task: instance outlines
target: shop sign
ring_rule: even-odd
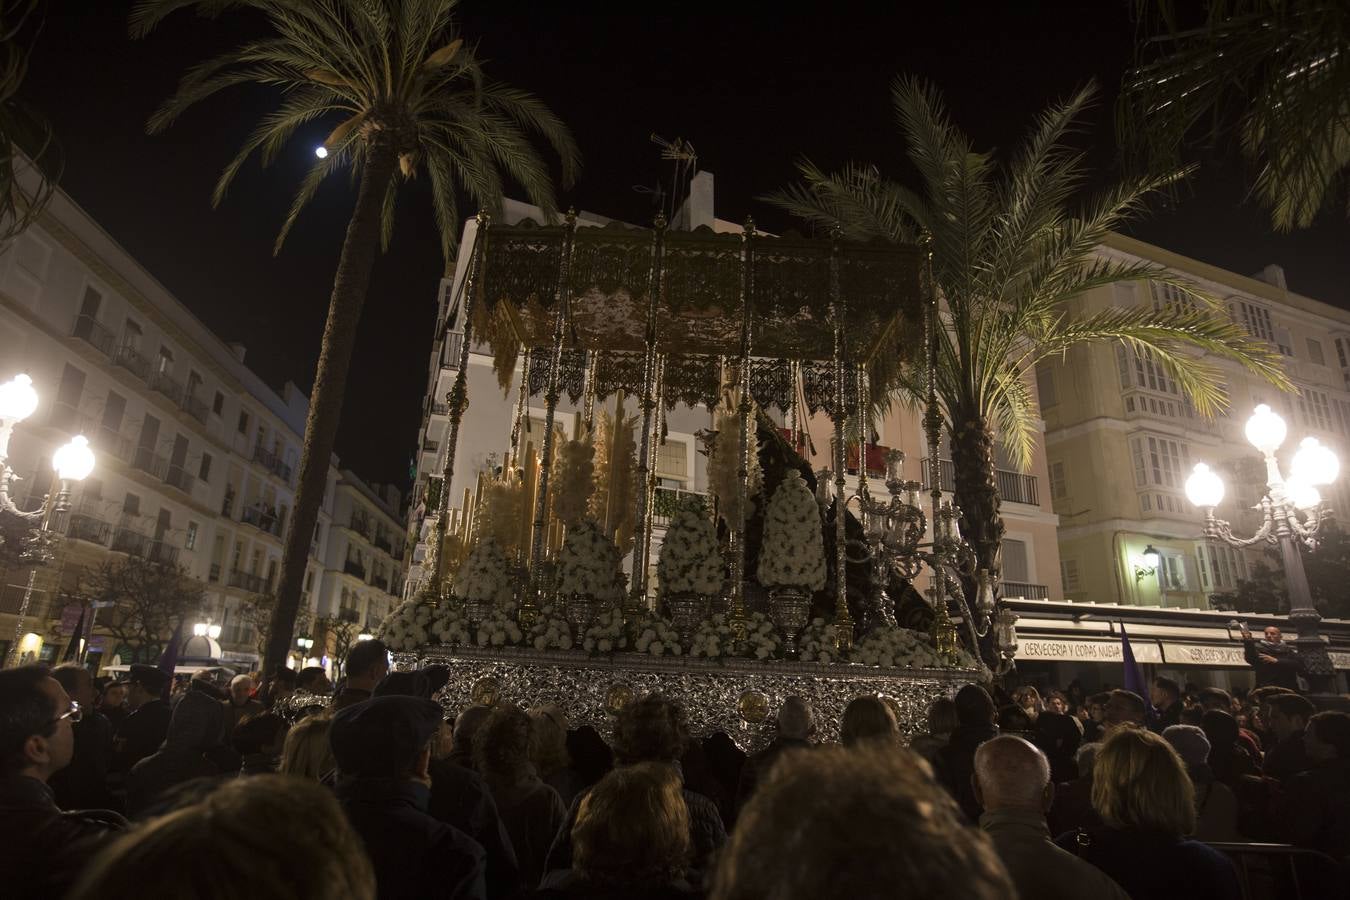
[[[1243,667],[1247,666],[1242,645],[1220,645],[1162,642],[1162,647],[1167,663],[1173,665],[1187,665],[1217,667]]]
[[[1350,651],[1329,651],[1329,655],[1335,668],[1343,670],[1350,670]]]
[[[1030,661],[1076,661],[1118,663],[1124,661],[1121,641],[1097,641],[1044,638],[1030,638],[1019,635],[1016,659]],[[1131,641],[1131,647],[1136,660],[1141,663],[1162,663],[1162,655],[1156,642],[1151,641]]]

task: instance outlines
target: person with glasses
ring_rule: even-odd
[[[75,744],[73,725],[82,719],[82,710],[44,666],[27,666],[0,672],[0,872],[4,872],[6,896],[25,897],[61,897],[78,876],[90,853],[113,833],[125,829],[126,821],[118,814],[106,810],[62,811],[48,782],[53,775],[71,763]]]

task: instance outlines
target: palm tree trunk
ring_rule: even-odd
[[[954,488],[955,502],[962,512],[961,533],[976,552],[977,568],[986,568],[995,579],[999,573],[1001,544],[1005,530],[1000,511],[1000,499],[995,477],[994,438],[987,420],[977,415],[962,416],[954,425],[951,442],[954,472]]]
[[[354,211],[349,223],[333,287],[307,417],[294,512],[285,539],[277,599],[273,609],[264,671],[267,678],[285,664],[299,610],[305,572],[318,512],[326,489],[329,467],[343,403],[350,360],[378,246],[381,207],[397,161],[392,139],[386,130],[374,130],[370,138]]]

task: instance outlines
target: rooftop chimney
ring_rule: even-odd
[[[1254,276],[1256,279],[1277,287],[1283,290],[1288,290],[1285,272],[1282,266],[1278,264],[1269,264],[1262,269],[1261,272]]]
[[[241,342],[233,342],[227,345],[240,363],[244,363],[246,352],[246,348]]]

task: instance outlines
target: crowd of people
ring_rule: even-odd
[[[929,708],[926,732],[906,740],[888,702],[862,695],[845,708],[837,735],[818,732],[816,711],[799,696],[784,700],[773,741],[748,757],[724,734],[693,740],[679,705],[657,694],[635,698],[617,714],[609,741],[589,726],[573,728],[558,706],[470,706],[450,720],[435,697],[448,680],[445,668],[391,673],[382,643],[365,640],[352,650],[336,690],[322,670],[282,671],[265,686],[242,674],[223,686],[197,677],[176,691],[159,669],[134,665],[126,682],[96,685],[84,668],[31,666],[0,672],[0,867],[7,896],[83,900],[155,897],[349,898],[716,898],[722,900],[821,898],[1242,898],[1242,885],[1226,842],[1277,841],[1314,851],[1326,867],[1304,875],[1304,896],[1344,896],[1350,866],[1350,714],[1315,710],[1306,697],[1276,685],[1238,694],[1155,679],[1148,698],[1121,689],[1099,694],[1020,687],[1010,693],[971,684]],[[325,698],[294,722],[295,697]]]

